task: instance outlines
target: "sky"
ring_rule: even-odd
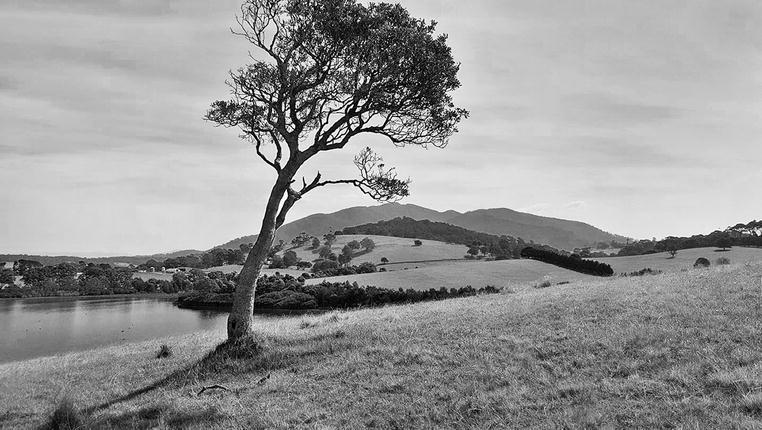
[[[397,147],[377,139],[358,139],[345,149],[318,156],[305,168],[307,175],[319,170],[332,179],[354,177],[353,155],[369,144],[411,182],[411,196],[403,201],[439,210],[505,207],[542,215],[583,221],[610,232],[639,239],[705,233],[762,217],[762,168],[762,1],[538,0],[510,1],[402,0],[414,16],[436,20],[461,65],[456,103],[472,113],[446,148]],[[214,127],[202,118],[211,101],[228,98],[227,72],[246,64],[250,45],[229,33],[240,3],[232,0],[3,0],[0,9],[0,253],[78,254],[83,256],[156,253],[182,249],[206,249],[258,230],[273,174],[235,130]],[[314,190],[291,210],[288,220],[374,202],[348,185]]]

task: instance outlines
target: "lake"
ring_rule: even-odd
[[[128,296],[98,296],[82,298],[44,298],[0,299],[0,363],[89,349],[106,345],[147,340],[160,337],[185,334],[202,330],[217,330],[223,333],[226,329],[227,313],[218,311],[180,309],[173,305],[172,298]]]

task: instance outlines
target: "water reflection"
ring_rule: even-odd
[[[227,313],[208,310],[198,311],[176,308],[168,298],[102,297],[89,298],[50,298],[6,299],[0,300],[0,362],[5,362],[93,348],[104,345],[145,340],[166,336],[184,334],[202,330],[218,330],[224,332]]]

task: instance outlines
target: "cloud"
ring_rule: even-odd
[[[618,128],[630,126],[647,125],[651,123],[667,121],[678,118],[684,115],[683,110],[673,106],[653,103],[639,102],[622,97],[617,97],[612,94],[598,92],[596,93],[579,93],[563,96],[561,103],[563,117],[570,121],[594,128]]]

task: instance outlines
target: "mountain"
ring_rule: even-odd
[[[573,248],[589,246],[597,242],[609,242],[613,240],[621,242],[625,242],[627,238],[622,236],[609,233],[582,222],[540,216],[516,211],[504,208],[494,208],[492,209],[481,209],[463,213],[446,221],[450,224],[476,231],[499,235],[509,235],[571,251]]]
[[[580,222],[539,216],[503,208],[489,209],[481,209],[462,213],[452,210],[442,212],[411,204],[388,203],[384,205],[348,208],[329,214],[314,214],[284,225],[278,231],[277,238],[287,241],[302,232],[317,236],[321,236],[330,231],[402,217],[446,223],[483,233],[513,236],[563,249],[570,250],[576,247],[590,246],[596,242],[625,241],[625,237],[605,232],[590,225]],[[237,248],[240,244],[256,241],[256,234],[238,238],[219,246],[225,248]]]
[[[20,254],[0,254],[0,262],[9,261],[16,261],[21,259],[37,261],[45,265],[56,265],[63,262],[77,262],[82,261],[95,264],[106,263],[110,264],[121,263],[139,265],[151,259],[158,261],[162,261],[168,258],[174,258],[191,254],[201,254],[205,251],[193,250],[182,250],[169,253],[165,253],[149,255],[125,256],[99,257],[61,256],[51,256]]]
[[[276,240],[281,239],[287,241],[302,232],[319,237],[331,231],[341,230],[346,227],[386,220],[401,217],[406,217],[418,220],[428,219],[432,221],[443,221],[460,214],[453,210],[441,212],[411,204],[388,203],[383,205],[373,206],[361,206],[348,208],[329,214],[319,213],[308,216],[283,225],[277,232]],[[234,239],[218,247],[225,248],[237,248],[240,244],[252,242],[256,240],[257,235],[251,235]]]

